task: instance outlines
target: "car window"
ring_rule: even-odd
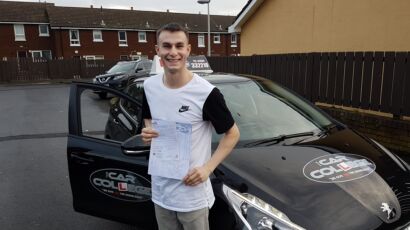
[[[109,70],[108,69],[107,73],[121,73],[128,72],[133,70],[136,64],[133,62],[120,62],[115,65]]]
[[[133,104],[126,99],[119,96],[108,94],[108,99],[101,100],[97,94],[108,92],[100,91],[95,91],[87,89],[81,93],[80,102],[81,107],[80,110],[82,135],[100,139],[108,139],[118,141],[123,141],[132,136],[137,134],[140,130],[140,113],[138,113],[139,108],[137,104]],[[120,102],[128,108],[128,110],[123,110]]]
[[[123,99],[120,100],[121,109],[122,109],[131,117],[136,120],[139,120],[141,117],[141,110],[140,108],[135,106],[128,101]],[[143,88],[143,84],[141,83],[137,83],[129,86],[128,87],[125,91],[128,94],[139,101],[142,105]]]
[[[150,61],[145,62],[143,63],[145,71],[146,70],[151,70],[152,64],[152,62]]]
[[[135,70],[138,70],[139,68],[143,69],[144,67],[142,62],[138,62],[140,63],[137,63]]]
[[[245,141],[249,141],[274,137],[281,135],[292,134],[319,130],[321,126],[331,122],[318,112],[309,111],[309,108],[313,108],[292,94],[288,93],[283,89],[276,88],[271,85],[265,86],[254,81],[245,81],[247,82],[228,83],[216,85],[224,96],[227,105],[231,112],[233,117],[239,128],[241,134],[240,140]],[[213,140],[217,140],[216,136]]]

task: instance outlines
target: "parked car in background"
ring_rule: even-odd
[[[93,79],[93,83],[108,86],[120,90],[124,89],[128,82],[133,79],[141,77],[148,76],[151,70],[152,61],[148,59],[141,59],[134,61],[121,61],[108,70],[105,74],[98,75]],[[105,92],[95,91],[96,95],[97,93],[101,99],[108,97]]]
[[[314,105],[287,89],[269,80],[260,77],[217,73],[202,73],[202,77],[220,89],[241,133],[240,141],[232,152],[210,176],[216,200],[210,212],[210,229],[311,230],[362,230],[385,229],[410,230],[410,166],[399,157],[374,140],[362,135],[330,117]],[[150,230],[156,228],[153,204],[151,200],[151,181],[148,171],[149,146],[145,145],[139,136],[143,123],[141,119],[143,83],[146,78],[133,79],[123,92],[103,86],[84,83],[73,83],[69,103],[69,130],[67,152],[69,173],[75,211],[142,226]],[[85,91],[98,89],[116,95],[109,101],[108,114],[103,114],[97,127],[94,119],[83,112],[91,108],[80,108],[81,99],[90,100]],[[214,149],[220,137],[214,132],[212,141]],[[96,104],[96,111],[101,111],[101,104]]]

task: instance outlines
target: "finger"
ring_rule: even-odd
[[[185,179],[185,184],[189,185],[193,183],[192,182],[194,181],[194,179],[192,176],[188,176],[186,180]]]
[[[141,131],[142,134],[146,134],[159,135],[159,133],[157,131],[150,128],[143,128]]]

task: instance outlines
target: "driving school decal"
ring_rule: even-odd
[[[313,181],[324,183],[334,183],[345,182],[355,180],[367,176],[375,171],[376,166],[371,160],[359,155],[342,153],[340,154],[333,154],[319,157],[314,159],[310,161],[304,166],[303,171],[304,176]]]
[[[109,168],[107,169],[101,169],[91,173],[90,178],[90,182],[95,189],[102,193],[115,199],[132,202],[141,202],[146,201],[151,199],[151,185],[150,181],[143,177],[137,174],[130,171],[119,169],[115,169]]]

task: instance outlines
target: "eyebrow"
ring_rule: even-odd
[[[167,42],[163,42],[162,44],[163,46],[166,45],[172,46],[174,44]],[[176,46],[180,45],[184,45],[184,42],[179,42],[175,43]]]

